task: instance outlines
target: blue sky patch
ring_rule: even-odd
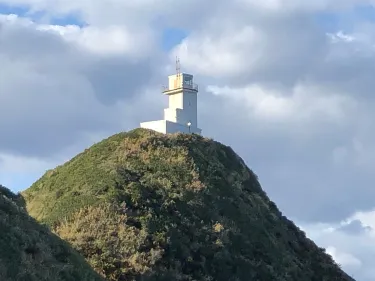
[[[340,21],[341,21],[340,16],[340,15],[332,13],[324,12],[320,12],[315,15],[314,18],[316,24],[321,27],[328,32],[332,32],[337,31],[337,30],[341,24]]]
[[[20,172],[18,173],[12,172],[14,173],[8,173],[4,175],[0,173],[0,176],[1,184],[9,188],[14,192],[19,192],[24,190],[29,187],[34,183],[36,179],[40,178],[43,174],[35,173],[24,173]]]
[[[325,12],[317,13],[314,17],[314,21],[315,19],[317,25],[322,27],[328,32],[334,32],[340,30],[344,30],[347,32],[351,32],[354,26],[361,22],[375,22],[375,8],[371,5],[358,5],[351,10],[348,10],[334,13],[330,12]]]
[[[0,14],[15,14],[21,17],[26,17],[36,22],[41,23],[57,25],[65,26],[66,25],[77,25],[81,27],[87,25],[80,19],[78,15],[73,14],[58,16],[50,17],[45,11],[30,12],[30,9],[26,6],[13,6],[4,4],[0,4]]]
[[[162,39],[162,47],[164,51],[168,51],[172,49],[175,46],[182,42],[182,40],[188,36],[188,31],[182,29],[176,28],[166,28],[163,30]]]
[[[80,20],[79,16],[78,15],[70,14],[71,15],[66,15],[64,16],[51,18],[48,22],[51,24],[56,25],[66,26],[67,25],[76,25],[82,27],[83,27],[87,25],[84,21]]]
[[[2,4],[0,2],[0,14],[16,14],[20,16],[25,16],[27,13],[29,9],[26,6],[22,7],[20,6],[16,7],[8,5]]]
[[[370,21],[375,22],[375,10],[374,6],[370,5],[357,5],[353,12],[355,20]]]

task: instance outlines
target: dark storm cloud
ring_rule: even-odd
[[[83,72],[83,75],[85,75],[95,91],[95,94],[100,102],[106,105],[111,105],[119,100],[127,99],[130,100],[138,95],[148,87],[150,80],[152,71],[150,63],[146,61],[136,62],[129,61],[129,60],[120,56],[109,58],[102,60],[94,61],[88,63],[86,68]]]
[[[345,233],[347,233],[351,235],[360,235],[364,233],[369,233],[367,232],[372,231],[372,228],[367,226],[367,227],[362,224],[361,221],[357,220],[353,220],[353,221],[338,228],[337,231],[341,231]]]

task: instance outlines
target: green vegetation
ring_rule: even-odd
[[[0,280],[3,281],[51,281],[73,281],[80,280],[84,281],[103,280],[100,276],[92,270],[82,257],[65,242],[52,233],[45,227],[40,225],[25,212],[22,197],[14,194],[4,187],[0,185]]]
[[[81,253],[96,271],[109,280],[208,280],[227,281],[249,280],[256,281],[335,281],[353,280],[341,270],[332,258],[305,236],[293,223],[283,216],[261,188],[256,176],[230,148],[219,143],[196,135],[164,135],[144,129],[137,129],[130,132],[117,134],[94,145],[65,164],[50,171],[23,193],[29,213],[38,220],[44,223]]]

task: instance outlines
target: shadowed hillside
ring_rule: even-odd
[[[24,209],[22,197],[14,194],[4,187],[0,185],[0,281],[41,281],[84,280],[89,281],[98,280],[102,280],[89,266],[81,256],[73,250],[72,250],[68,244],[53,234],[45,227],[38,224],[35,220],[28,216]]]
[[[142,129],[137,129],[130,132],[117,134],[96,144],[63,165],[50,171],[23,193],[30,214],[38,220],[47,224],[61,237],[73,245],[97,271],[109,280],[209,280],[228,281],[232,280],[275,281],[338,281],[353,280],[343,272],[325,252],[306,237],[293,223],[283,216],[262,190],[256,176],[230,148],[219,143],[196,135],[164,135]]]

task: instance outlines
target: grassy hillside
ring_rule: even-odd
[[[41,281],[45,280],[52,281],[72,280],[70,281],[85,280],[89,281],[96,280],[102,280],[89,266],[80,255],[76,251],[72,250],[68,244],[50,232],[47,228],[40,225],[25,212],[22,197],[14,194],[4,187],[0,185],[0,281]]]
[[[234,152],[231,148],[214,141],[194,135],[162,135],[142,128],[130,132],[117,134],[96,144],[63,165],[50,171],[23,193],[29,213],[38,220],[47,224],[61,237],[73,245],[97,271],[109,280],[207,280],[228,281],[233,280],[274,281],[338,281],[353,280],[343,272],[325,252],[306,237],[293,223],[283,216],[263,191],[255,175]]]

